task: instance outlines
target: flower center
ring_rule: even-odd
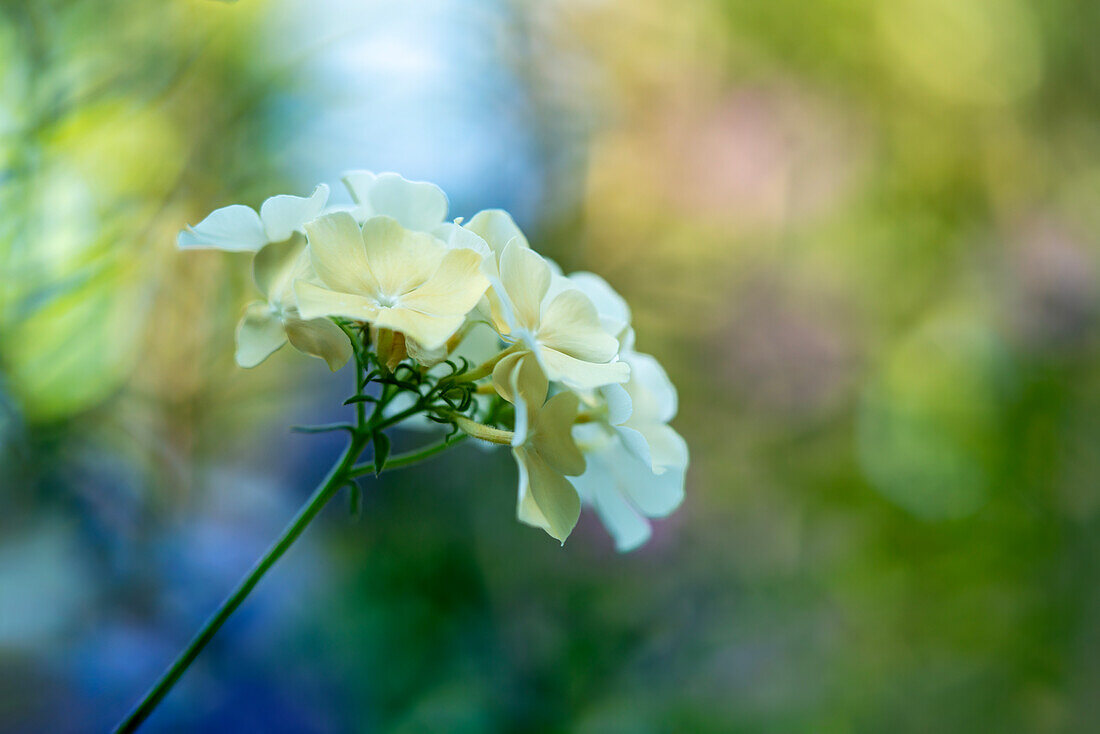
[[[396,296],[382,294],[377,297],[377,302],[380,307],[389,308],[396,306],[398,300]]]

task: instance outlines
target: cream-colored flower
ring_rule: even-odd
[[[559,273],[553,273],[549,291],[546,298],[553,299],[558,293],[571,289],[578,289],[587,296],[594,306],[604,330],[621,341],[631,323],[631,313],[628,303],[601,277],[591,272],[579,271],[565,276]]]
[[[343,181],[356,205],[349,211],[361,224],[376,216],[387,216],[397,220],[405,229],[431,233],[449,247],[472,249],[487,258],[491,253],[485,241],[474,231],[445,220],[448,208],[448,200],[443,190],[433,183],[408,180],[395,173],[375,173],[363,170],[345,172]]]
[[[508,322],[505,316],[505,308],[502,304],[499,295],[503,290],[499,277],[499,258],[508,244],[515,241],[519,247],[529,248],[528,240],[510,215],[506,211],[499,209],[491,209],[478,212],[467,222],[462,225],[461,230],[474,236],[483,243],[486,249],[482,267],[491,284],[485,295],[479,304],[477,310],[482,319],[495,326],[501,332],[508,330]]]
[[[554,294],[550,293],[553,271],[545,259],[514,237],[504,248],[499,257],[499,281],[493,285],[499,299],[499,315],[493,321],[505,342],[521,344],[533,354],[549,379],[576,389],[592,389],[609,384],[625,382],[629,377],[629,366],[616,359],[620,343],[603,327],[593,302],[578,288],[565,288]]]
[[[668,423],[677,413],[677,393],[664,370],[652,356],[633,351],[633,333],[627,332],[621,358],[631,366],[631,378],[625,385],[611,385],[586,398],[587,407],[597,420],[575,426],[573,433],[587,460],[587,470],[572,482],[587,504],[592,505],[613,537],[619,551],[628,551],[644,543],[652,533],[648,518],[665,517],[679,506],[684,496],[684,480],[689,458],[686,442]]]
[[[363,170],[347,171],[342,179],[356,205],[351,212],[361,224],[374,216],[387,216],[393,218],[405,228],[414,231],[430,232],[444,222],[448,208],[448,200],[441,188],[429,182],[410,181],[395,173],[375,173]]]
[[[498,393],[515,406],[515,423],[511,448],[519,470],[517,518],[524,523],[541,528],[563,544],[575,525],[580,514],[580,501],[576,490],[566,477],[582,474],[585,470],[585,459],[572,438],[571,429],[577,415],[578,399],[574,392],[564,391],[546,400],[549,384],[548,379],[530,353],[517,353],[506,356],[494,369],[493,380]]]
[[[288,341],[299,350],[324,359],[334,372],[351,358],[352,348],[348,338],[340,328],[327,318],[303,319],[298,312],[293,286],[294,281],[314,278],[305,239],[302,235],[295,235],[288,239],[264,246],[253,259],[253,274],[257,287],[266,299],[249,304],[238,327],[236,359],[240,366],[248,368],[256,366]]]
[[[187,227],[179,233],[176,244],[182,249],[218,249],[228,251],[258,251],[266,245],[287,240],[296,232],[302,232],[304,223],[318,216],[326,204],[329,194],[329,188],[321,183],[309,197],[282,195],[270,197],[262,204],[259,213],[245,205],[232,205],[215,210],[194,227]]]
[[[498,257],[509,243],[515,240],[523,247],[529,247],[528,240],[509,213],[499,208],[480,211],[463,224],[463,228],[478,235],[487,245],[492,252]]]
[[[480,270],[482,256],[470,249],[448,247],[432,234],[408,229],[389,216],[374,216],[360,226],[350,213],[338,212],[324,215],[305,225],[310,244],[311,262],[323,286],[300,280],[296,286],[299,309],[303,317],[340,316],[400,332],[428,351],[440,347],[457,330],[488,287],[488,280]]]

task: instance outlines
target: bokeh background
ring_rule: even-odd
[[[370,483],[361,520],[335,501],[212,644],[149,723],[149,732],[1085,732],[1100,729],[1100,349],[1097,326],[1100,146],[1100,5],[1069,0],[487,0],[462,2],[13,0],[0,6],[0,732],[106,731],[134,702],[291,515],[340,449],[338,437],[290,435],[290,424],[337,419],[350,376],[286,349],[252,372],[233,365],[233,326],[252,292],[246,255],[176,252],[174,233],[218,206],[309,190],[351,168],[390,170],[443,185],[455,216],[494,206],[512,210],[538,248],[568,268],[598,271],[631,300],[641,349],[659,356],[681,391],[680,429],[693,450],[686,503],[640,551],[620,556],[594,517],[585,516],[565,547],[514,520],[515,470],[508,454],[463,447],[432,463]]]

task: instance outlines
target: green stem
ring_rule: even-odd
[[[416,450],[390,457],[386,462],[385,466],[386,470],[395,469],[405,467],[431,457],[461,442],[467,438],[467,434],[458,433],[436,444]],[[356,464],[348,473],[349,478],[354,478],[368,474],[373,473],[374,469],[373,463]]]
[[[453,378],[453,382],[457,383],[475,381],[487,376],[491,373],[496,366],[504,357],[527,348],[522,342],[517,342],[500,352],[477,367],[468,372],[457,376]]]
[[[424,406],[418,405],[387,418],[382,418],[384,408],[395,395],[385,386],[368,421],[364,402],[355,404],[356,424],[316,427],[327,430],[335,428],[348,430],[351,436],[347,449],[329,473],[274,542],[229,595],[131,712],[114,730],[115,734],[134,732],[143,724],[224,624],[249,595],[258,583],[295,542],[314,518],[343,487],[356,478],[375,471],[372,463],[359,464],[355,463],[376,433],[422,410]],[[385,468],[400,468],[430,457],[463,440],[465,435],[460,434],[448,438],[437,444],[390,458]],[[353,330],[339,323],[352,341],[355,352],[356,374],[356,395],[360,394],[365,365]]]
[[[509,446],[514,438],[514,432],[500,429],[474,421],[460,415],[454,415],[453,418],[458,428],[467,434],[479,439],[492,443]]]
[[[292,545],[321,510],[350,479],[354,463],[365,447],[368,439],[357,435],[352,438],[345,453],[279,536],[204,625],[133,710],[115,729],[115,734],[134,732],[144,722],[237,608],[241,605],[261,579]]]

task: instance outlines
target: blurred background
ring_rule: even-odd
[[[0,3],[0,732],[103,732],[125,713],[296,510],[341,448],[340,437],[290,435],[290,424],[339,419],[350,376],[285,348],[252,372],[233,364],[234,324],[253,292],[246,255],[176,252],[174,234],[218,206],[309,190],[351,168],[390,170],[443,185],[456,216],[495,206],[512,210],[537,247],[567,268],[598,271],[633,304],[640,349],[658,356],[681,391],[678,427],[693,449],[686,502],[640,551],[622,556],[588,513],[564,548],[514,520],[515,470],[509,454],[464,447],[434,462],[369,483],[361,520],[336,500],[230,622],[149,722],[149,732],[1084,732],[1100,728],[1100,341],[1097,325],[1100,156],[1100,5],[1064,0],[602,0],[385,2],[14,0]]]

